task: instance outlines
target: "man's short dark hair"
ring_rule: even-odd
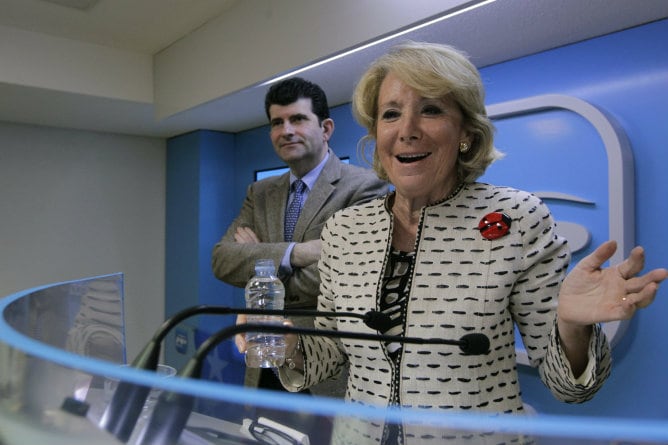
[[[269,109],[272,104],[283,106],[289,105],[302,98],[311,99],[312,107],[312,111],[318,118],[320,124],[324,120],[329,118],[329,109],[326,96],[323,90],[316,84],[299,77],[293,77],[279,82],[271,86],[265,97],[265,111],[268,119],[271,119]]]

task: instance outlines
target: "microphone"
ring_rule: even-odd
[[[277,310],[242,308],[234,308],[223,306],[200,305],[184,309],[168,319],[160,326],[149,343],[145,346],[132,363],[132,367],[150,370],[156,370],[160,353],[160,345],[169,332],[182,321],[193,316],[204,314],[213,315],[234,315],[238,314],[292,317],[308,316],[313,317],[346,317],[362,319],[368,327],[382,332],[388,330],[391,324],[390,316],[378,311],[370,311],[364,314],[349,312],[325,312],[314,310],[291,309]]]
[[[490,343],[486,335],[479,333],[469,333],[457,340],[433,338],[402,337],[390,335],[340,331],[329,331],[281,325],[249,323],[230,326],[219,331],[205,341],[197,350],[195,354],[176,375],[180,377],[191,378],[200,378],[204,360],[210,351],[222,341],[237,334],[250,331],[283,334],[290,334],[309,335],[334,338],[343,338],[363,340],[417,344],[457,345],[465,355],[480,355],[485,354],[489,351]],[[141,445],[153,445],[176,444],[182,432],[186,425],[195,401],[194,397],[190,395],[170,392],[162,392],[155,406],[151,417],[137,443]]]
[[[349,312],[325,312],[313,310],[298,309],[286,310],[273,310],[242,308],[234,308],[222,306],[200,305],[184,309],[166,320],[158,329],[152,338],[131,363],[131,367],[147,370],[156,370],[158,364],[162,342],[169,332],[182,321],[190,317],[203,314],[222,315],[242,314],[253,315],[270,315],[288,317],[308,316],[313,317],[348,317],[361,319],[368,327],[382,332],[389,329],[391,322],[390,317],[382,312],[371,311],[364,314]],[[100,421],[100,426],[124,443],[128,441],[140,415],[151,388],[146,386],[120,381]]]

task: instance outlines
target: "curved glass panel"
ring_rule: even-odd
[[[524,443],[559,444],[668,443],[668,422],[613,419],[560,417],[541,415],[514,416],[467,413],[447,414],[416,410],[391,410],[346,403],[338,400],[258,390],[176,376],[169,376],[125,366],[122,307],[122,275],[110,275],[31,289],[0,299],[0,444],[46,443],[53,444],[173,444],[353,444],[382,443],[382,432],[403,431],[407,444],[466,443],[471,444]]]

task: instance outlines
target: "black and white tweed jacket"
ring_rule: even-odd
[[[532,365],[538,367],[543,381],[558,399],[573,403],[587,401],[600,387],[610,372],[610,350],[604,335],[597,326],[590,342],[590,374],[584,384],[576,382],[560,350],[555,320],[558,292],[570,259],[570,253],[565,240],[556,234],[554,221],[547,207],[536,196],[519,190],[480,183],[469,183],[448,200],[423,209],[416,245],[416,256],[405,316],[405,335],[411,337],[456,339],[469,332],[481,332],[489,337],[491,345],[488,355],[464,356],[457,347],[442,345],[405,345],[395,368],[383,344],[343,339],[340,343],[318,337],[302,338],[306,359],[303,384],[284,379],[287,387],[304,388],[335,375],[346,360],[351,364],[346,399],[354,402],[387,406],[396,389],[400,406],[436,410],[470,410],[490,412],[522,412],[522,404],[516,366],[514,326],[518,328]],[[322,233],[322,254],[319,266],[321,285],[318,309],[322,311],[348,311],[362,313],[377,309],[383,274],[390,249],[393,219],[384,199],[338,211],[327,223]],[[484,239],[478,227],[481,218],[493,212],[506,214],[512,221],[508,234],[495,240]],[[315,327],[330,330],[373,332],[359,320],[346,318],[328,319],[318,318]]]

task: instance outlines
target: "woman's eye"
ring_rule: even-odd
[[[390,120],[395,119],[399,117],[399,112],[395,110],[386,110],[381,114],[381,118],[384,120]]]
[[[423,108],[422,112],[425,114],[430,115],[439,115],[443,112],[441,108],[437,106],[432,105],[428,105]]]

